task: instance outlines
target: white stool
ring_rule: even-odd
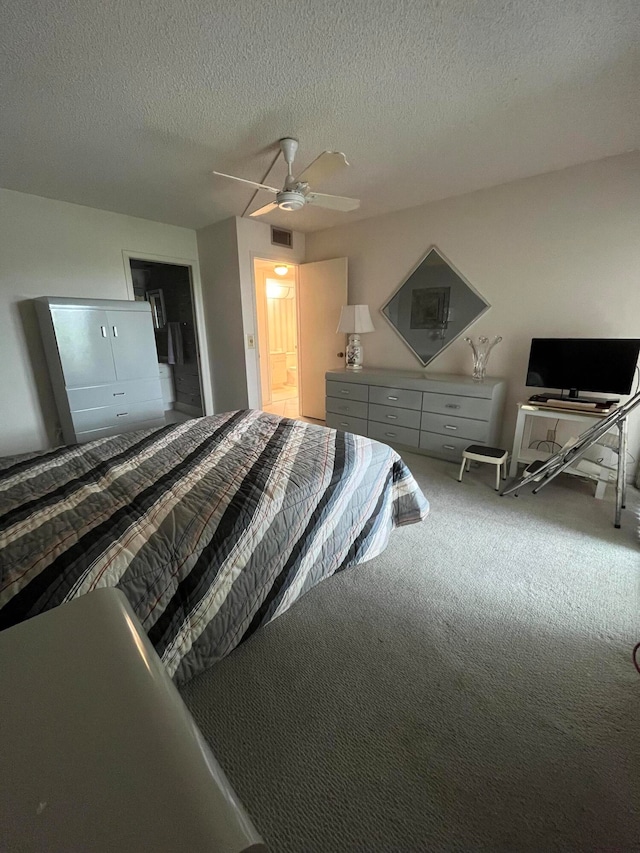
[[[472,460],[492,464],[496,466],[496,483],[495,490],[500,491],[500,476],[502,468],[503,479],[507,478],[507,465],[508,451],[500,448],[489,447],[482,445],[471,444],[463,452],[463,457],[458,479],[461,483],[465,467],[469,472]]]

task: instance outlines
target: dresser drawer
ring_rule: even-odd
[[[368,436],[384,443],[395,443],[411,447],[418,447],[420,434],[418,430],[401,427],[392,426],[372,421],[368,422]]]
[[[133,431],[151,429],[157,429],[165,426],[165,421],[164,417],[158,418],[126,424],[121,424],[114,426],[76,433],[76,442],[80,444],[95,440],[99,438],[107,437]]]
[[[342,382],[331,380],[327,380],[326,385],[326,396],[342,399],[348,399],[367,402],[369,394],[369,386],[355,383]]]
[[[430,432],[460,437],[465,439],[482,440],[487,438],[488,426],[487,421],[475,420],[423,412],[421,428]]]
[[[421,431],[419,445],[422,450],[436,456],[454,461],[461,461],[463,450],[472,443],[485,444],[485,442],[476,440],[472,442],[467,439],[456,437],[451,437],[429,432]]]
[[[199,376],[196,374],[179,374],[174,376],[174,383],[176,392],[183,392],[191,394],[195,393],[200,394],[200,385]]]
[[[413,409],[420,410],[422,406],[422,392],[413,390],[400,389],[391,387],[370,386],[369,393],[369,401],[373,403],[392,406],[400,408]]]
[[[202,408],[202,402],[200,392],[190,392],[178,390],[176,393],[176,401],[192,407]]]
[[[326,415],[326,425],[331,428],[361,435],[367,436],[367,423],[366,419],[349,416],[345,416],[329,412]]]
[[[122,431],[132,428],[130,424],[157,419],[164,421],[164,411],[162,399],[130,403],[124,401],[121,405],[83,410],[71,413],[74,429],[76,433],[104,428],[115,427]]]
[[[365,402],[346,399],[341,399],[330,397],[326,397],[326,411],[338,414],[352,416],[366,419],[368,412],[368,404]]]
[[[422,407],[423,411],[479,420],[489,420],[491,412],[492,400],[486,398],[470,397],[432,393],[424,393]]]
[[[67,389],[69,405],[72,412],[88,409],[117,405],[123,402],[135,402],[160,399],[162,397],[160,379],[143,379],[113,384],[71,389]]]
[[[369,406],[369,420],[375,421],[393,426],[407,427],[414,429],[420,429],[421,413],[417,410],[407,409],[403,409],[392,406],[387,406],[371,403]]]

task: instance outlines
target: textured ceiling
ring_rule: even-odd
[[[301,167],[326,148],[346,151],[352,167],[317,189],[362,198],[362,209],[346,215],[310,209],[265,219],[303,230],[312,230],[623,152],[640,146],[640,61],[640,2],[634,0],[236,0],[6,0],[0,7],[0,186],[194,228],[243,212],[252,191],[209,174],[214,169],[262,180],[283,134],[301,139],[297,165]]]

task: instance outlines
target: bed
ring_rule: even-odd
[[[202,418],[163,428],[130,433],[13,460],[5,460],[0,475],[0,630],[99,587],[114,586],[123,590],[173,679],[180,684],[225,656],[257,629],[286,611],[297,599],[324,578],[375,557],[385,549],[393,527],[421,521],[428,514],[428,503],[398,454],[384,444],[359,436],[251,410]]]

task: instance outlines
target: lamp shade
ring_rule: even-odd
[[[355,333],[363,333],[375,331],[370,315],[368,305],[347,305],[342,307],[340,319],[338,326],[337,331],[350,334]]]

